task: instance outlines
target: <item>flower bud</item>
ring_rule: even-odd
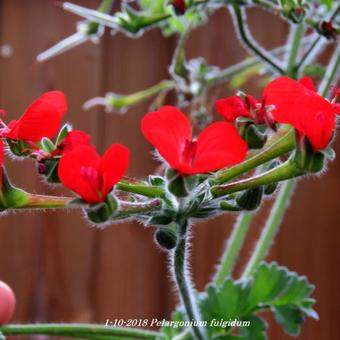
[[[177,15],[181,15],[185,14],[186,9],[186,5],[185,0],[171,0],[171,3]]]
[[[45,176],[47,181],[50,183],[60,183],[60,180],[58,174],[58,159],[54,159],[53,158],[49,159],[43,159],[37,162],[38,173]]]
[[[260,204],[262,200],[263,192],[263,188],[264,187],[260,186],[255,188],[246,190],[241,193],[236,197],[236,201],[239,207],[243,210],[255,210]]]
[[[170,227],[166,227],[164,228],[159,228],[156,232],[154,236],[155,236],[155,242],[162,248],[166,250],[170,250],[176,247],[177,241],[177,235],[175,231],[175,230]]]
[[[91,205],[87,208],[85,209],[87,216],[92,222],[97,223],[104,223],[110,220],[113,214],[117,209],[118,205],[118,201],[113,196],[109,195],[108,195],[105,201],[97,204]]]

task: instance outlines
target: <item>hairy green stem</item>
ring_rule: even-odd
[[[295,180],[289,180],[282,184],[279,192],[269,217],[262,232],[250,259],[243,273],[242,278],[245,279],[252,275],[256,269],[265,258],[276,235],[279,227],[282,220],[295,186]]]
[[[55,209],[56,208],[75,208],[81,206],[79,205],[69,205],[69,203],[75,198],[65,197],[61,197],[44,195],[32,194],[27,193],[27,200],[24,205],[14,207],[14,209],[42,209],[51,208]]]
[[[164,190],[160,187],[144,185],[140,184],[134,184],[126,182],[120,181],[122,182],[117,183],[115,187],[119,190],[132,193],[138,194],[144,196],[153,198],[162,197],[164,194]]]
[[[105,106],[110,107],[117,110],[121,110],[138,103],[144,100],[156,95],[160,92],[164,91],[168,91],[174,88],[175,85],[173,81],[166,80],[162,80],[161,82],[144,90],[140,91],[127,95],[121,95],[113,93],[107,93],[105,98],[94,98],[90,100],[86,103],[86,107],[89,107],[97,104],[97,103],[101,104],[105,104]]]
[[[280,128],[267,142],[262,150],[253,152],[249,154],[248,158],[243,162],[231,167],[222,170],[217,172],[216,177],[209,181],[211,185],[218,184],[222,184],[253,169],[260,165],[265,163],[286,153],[293,150],[295,147],[295,138],[294,129],[286,124]]]
[[[177,245],[174,251],[172,259],[172,266],[176,283],[187,317],[189,321],[197,322],[201,322],[201,317],[198,308],[196,304],[193,288],[191,287],[191,283],[187,273],[187,240],[186,236],[182,236],[179,240]],[[192,332],[196,339],[201,340],[205,340],[206,338],[204,329],[198,325],[192,325]]]
[[[260,186],[278,182],[300,176],[304,174],[304,170],[299,168],[295,162],[291,160],[289,160],[277,167],[259,175],[234,182],[223,185],[217,186],[211,188],[211,192],[214,197],[219,197],[223,196],[248,189],[254,188]]]
[[[206,80],[208,86],[215,85],[226,81],[239,73],[257,65],[261,63],[257,57],[248,58],[241,62],[218,71],[207,75]],[[286,45],[275,48],[269,52],[275,56],[280,56],[290,50],[290,47]],[[309,45],[313,37],[309,36],[301,40],[301,45],[305,46]]]
[[[339,76],[338,71],[340,64],[340,46],[339,44],[333,54],[326,71],[326,73],[321,83],[320,82],[319,91],[320,95],[325,97],[326,96],[333,81]]]
[[[258,45],[254,40],[250,33],[246,27],[247,21],[245,13],[245,9],[240,7],[237,3],[233,2],[232,7],[235,18],[236,28],[242,40],[249,50],[261,59],[264,63],[268,65],[278,73],[280,74],[284,74],[284,70],[273,60],[272,56],[268,55],[268,53],[258,46]]]
[[[164,339],[160,333],[146,330],[132,328],[114,327],[102,325],[82,324],[35,324],[25,325],[17,324],[19,325],[12,324],[14,325],[0,326],[0,334],[7,335],[48,335],[62,337],[62,336],[69,337],[77,337],[83,339],[97,339],[97,337],[101,339],[105,336],[109,339],[117,338],[118,339]]]
[[[309,57],[316,48],[319,47],[320,43],[325,39],[322,35],[319,35],[313,42],[312,44],[303,56],[297,65],[296,69],[298,70],[300,68],[305,64]],[[329,19],[327,20],[332,21],[336,18],[340,10],[340,5],[338,5],[330,15]]]
[[[230,237],[227,244],[226,251],[225,251],[220,264],[214,278],[213,282],[218,286],[222,285],[226,278],[230,276],[240,251],[243,244],[253,216],[251,212],[244,212],[239,215],[236,222],[234,226]]]

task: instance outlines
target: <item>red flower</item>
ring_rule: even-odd
[[[17,120],[12,120],[7,127],[4,128],[2,132],[2,136],[10,139],[19,140],[23,140],[35,142],[39,142],[43,137],[47,137],[51,139],[55,136],[58,131],[63,116],[67,110],[67,106],[66,99],[63,93],[59,91],[52,91],[44,94],[30,105],[21,117]]]
[[[0,137],[15,140],[22,140],[30,142],[39,142],[44,137],[53,138],[58,131],[63,116],[67,110],[67,106],[66,99],[63,93],[59,91],[52,91],[44,94],[31,104],[24,113],[18,120],[12,120],[7,127],[0,119]],[[0,139],[0,169],[3,161],[3,145]],[[2,178],[0,173],[0,186],[1,188]]]
[[[264,91],[264,96],[269,104],[274,104],[276,109],[272,113],[277,122],[289,124],[293,126],[303,136],[307,136],[315,151],[324,149],[329,143],[335,127],[335,116],[336,108],[329,102],[318,94],[315,90],[313,83],[310,78],[304,77],[299,82],[284,76],[276,79],[268,84]]]
[[[192,132],[192,127],[188,118],[180,111],[176,108],[171,106],[164,106],[157,111],[146,114],[143,118],[141,124],[141,128],[144,136],[158,151],[163,158],[168,162],[170,166],[183,174],[194,174],[214,171],[240,162],[244,160],[247,152],[247,144],[241,138],[233,125],[225,122],[217,122],[210,125],[198,135],[197,139],[193,139]]]
[[[240,117],[244,117],[249,118],[255,122],[255,124],[265,124],[273,129],[275,123],[272,116],[271,108],[266,105],[267,104],[265,98],[258,100],[248,94],[243,100],[241,97],[235,95],[224,99],[217,100],[215,104],[217,112],[222,116],[229,122],[233,123]]]
[[[64,153],[60,160],[59,165],[58,174],[61,181],[65,186],[75,192],[85,201],[91,203],[98,203],[104,201],[106,197],[113,187],[122,177],[127,170],[129,159],[129,150],[125,147],[119,144],[112,144],[101,158],[93,147],[84,145],[80,145],[71,151]]]
[[[90,135],[89,135],[84,132],[80,130],[74,130],[70,131],[58,146],[56,150],[53,153],[53,155],[57,155],[65,153],[73,150],[80,145],[91,146],[90,139]]]

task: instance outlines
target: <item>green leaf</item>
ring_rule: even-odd
[[[283,329],[289,334],[296,336],[300,333],[300,329],[299,325],[303,323],[304,319],[302,314],[300,310],[296,307],[292,306],[281,306],[279,307],[274,307],[273,309],[275,317],[275,319],[278,323],[282,325]]]
[[[266,334],[267,324],[264,320],[259,317],[255,315],[250,315],[243,318],[244,321],[249,321],[251,326],[247,327],[241,327],[240,330],[240,334],[244,336],[245,339],[250,340],[266,340],[267,338]]]
[[[211,338],[224,339],[232,330],[232,335],[239,335],[245,339],[262,340],[266,340],[266,322],[259,317],[257,313],[268,309],[272,311],[276,320],[283,328],[285,332],[294,335],[298,334],[300,330],[300,326],[303,322],[306,316],[318,319],[317,313],[313,309],[314,300],[309,298],[314,288],[308,281],[306,277],[300,276],[284,267],[279,266],[275,263],[268,264],[263,263],[250,279],[244,280],[234,281],[229,278],[220,286],[209,285],[204,293],[199,295],[199,304],[203,317],[208,323],[209,327],[208,331]],[[235,319],[238,321],[246,321],[251,323],[249,325],[238,323],[224,326],[216,324],[212,320],[219,320],[230,321]],[[238,330],[239,334],[234,330]]]

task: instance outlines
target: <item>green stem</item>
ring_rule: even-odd
[[[281,187],[269,217],[262,232],[260,237],[257,243],[254,251],[243,273],[242,278],[245,279],[252,275],[256,269],[265,258],[277,233],[292,194],[295,186],[295,180],[290,180],[284,183],[283,183]]]
[[[112,218],[115,219],[119,219],[129,217],[132,215],[144,213],[147,214],[160,209],[162,208],[162,204],[161,200],[157,199],[148,202],[138,203],[125,202],[121,201],[119,206],[119,210],[114,214]]]
[[[174,273],[175,279],[181,299],[187,315],[188,321],[195,321],[200,322],[201,318],[195,299],[193,289],[190,280],[187,275],[187,240],[185,235],[184,237],[180,238],[174,252],[172,260],[172,266]],[[198,325],[192,325],[192,331],[193,335],[199,340],[205,340],[206,338],[204,329]]]
[[[62,197],[43,195],[31,194],[27,193],[27,200],[24,204],[20,206],[14,207],[14,209],[39,209],[54,208],[52,209],[59,208],[75,208],[80,206],[74,205],[69,205],[69,203],[75,198],[66,197]]]
[[[246,26],[247,21],[245,13],[245,9],[240,7],[237,3],[233,2],[232,7],[236,20],[236,28],[241,38],[244,43],[249,49],[252,52],[273,69],[280,74],[285,74],[282,68],[276,64],[276,62],[272,60],[272,56],[268,55],[268,53],[261,48],[259,46],[255,41],[248,30]]]
[[[227,244],[226,250],[221,260],[221,263],[216,273],[213,281],[217,286],[221,286],[227,277],[230,276],[241,248],[243,244],[253,216],[252,213],[244,212],[239,215],[230,237]]]
[[[304,33],[304,26],[303,24],[299,24],[297,25],[293,25],[291,35],[292,35],[291,46],[287,63],[286,74],[292,78],[296,78],[296,72],[297,70],[296,65],[296,61],[298,54],[301,41],[302,38]]]
[[[119,190],[123,191],[137,194],[148,197],[155,198],[161,197],[164,195],[164,191],[162,188],[154,186],[143,185],[139,184],[133,184],[125,182],[120,182],[114,187]]]
[[[340,65],[340,45],[338,45],[330,61],[323,79],[321,83],[320,82],[319,91],[320,95],[325,97],[327,94],[332,83],[336,78],[338,76],[338,69]]]
[[[314,41],[310,47],[307,51],[303,56],[297,66],[297,70],[303,66],[304,65],[311,54],[319,45],[322,41],[324,37],[321,35],[319,35]],[[340,10],[340,5],[338,5],[330,15],[328,21],[333,21],[336,17],[338,14]],[[314,24],[311,26],[315,26]]]
[[[216,198],[244,190],[254,188],[260,186],[278,182],[300,176],[304,174],[304,170],[299,168],[295,162],[291,160],[289,160],[277,167],[259,175],[234,182],[223,185],[212,187],[211,190],[212,195]]]
[[[111,93],[106,94],[105,98],[96,98],[92,99],[85,104],[87,108],[97,104],[105,104],[105,106],[118,110],[126,109],[128,107],[136,104],[153,96],[154,96],[160,92],[164,91],[168,91],[174,88],[175,85],[173,81],[163,80],[161,82],[144,90],[136,92],[132,94],[126,95],[122,95]]]
[[[0,326],[0,334],[7,335],[48,335],[62,337],[60,336],[76,337],[84,339],[85,338],[89,338],[96,339],[102,336],[107,336],[108,339],[112,339],[112,337],[122,339],[161,339],[163,338],[161,334],[156,332],[145,330],[132,328],[114,327],[102,325],[80,324],[39,324],[23,325],[17,324],[19,325],[14,325]]]
[[[211,179],[210,182],[211,185],[216,184],[222,184],[255,168],[260,165],[265,163],[286,153],[293,150],[295,147],[295,138],[294,129],[286,124],[278,130],[268,141],[262,150],[251,153],[245,161],[234,166],[222,170],[217,173],[215,178]]]
[[[259,64],[260,62],[257,57],[251,57],[239,63],[230,66],[224,69],[207,75],[206,81],[208,86],[216,85],[227,80],[241,72],[246,70]],[[286,45],[275,48],[269,52],[275,56],[280,56],[290,50],[289,46]],[[310,36],[301,40],[301,45],[305,46],[310,44],[312,36]]]

